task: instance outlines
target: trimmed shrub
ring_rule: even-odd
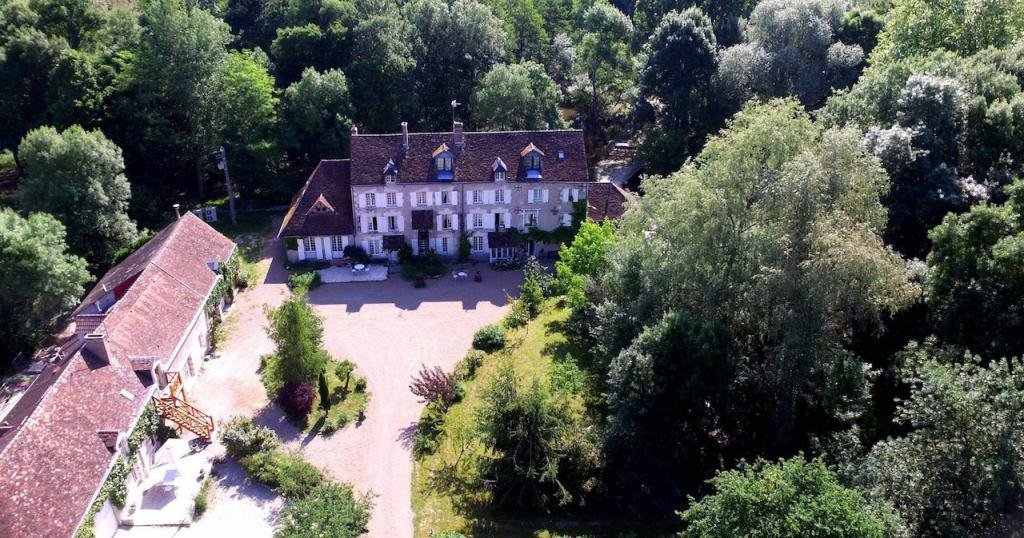
[[[297,293],[305,293],[317,287],[321,284],[321,277],[317,271],[310,271],[308,272],[294,273],[289,276],[288,285],[290,289]]]
[[[469,351],[466,355],[458,364],[455,369],[455,378],[461,381],[465,381],[473,378],[477,370],[482,364],[486,354],[482,350],[474,349]]]
[[[365,392],[367,386],[367,382],[365,378],[360,378],[356,380],[354,387],[355,392],[359,392],[360,393]]]
[[[240,459],[261,452],[269,452],[277,449],[281,445],[276,435],[271,429],[257,424],[247,417],[234,417],[226,423],[221,432],[220,439],[228,454],[233,458]]]
[[[312,384],[301,382],[291,382],[285,384],[279,396],[279,401],[285,412],[295,420],[304,421],[311,411],[316,397],[316,391]]]
[[[416,433],[413,444],[413,449],[416,456],[421,457],[433,453],[438,446],[446,411],[443,403],[438,401],[431,401],[425,408],[417,424]]]
[[[474,335],[473,342],[473,347],[479,350],[487,352],[492,352],[501,349],[505,346],[505,333],[504,328],[499,325],[489,325],[482,328]]]
[[[346,484],[327,483],[315,488],[303,498],[287,505],[282,511],[278,527],[274,534],[276,538],[304,538],[312,536],[327,536],[333,538],[355,538],[367,532],[371,506],[368,498],[356,497],[351,487]]]
[[[242,458],[241,463],[246,472],[254,479],[272,488],[278,493],[288,499],[301,499],[325,480],[323,473],[316,467],[303,459],[300,455],[280,450],[261,452]]]
[[[358,245],[348,245],[343,249],[344,256],[351,259],[356,262],[360,263],[364,263],[368,262],[370,258],[362,247]]]

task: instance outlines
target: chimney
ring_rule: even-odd
[[[354,136],[357,135],[358,135],[358,130],[357,126],[353,124],[350,129],[350,135]]]
[[[177,220],[181,218],[180,208],[180,204],[176,203],[172,205],[175,211],[176,216]]]
[[[404,152],[408,152],[409,148],[409,139],[408,122],[401,122],[402,138],[402,148]]]
[[[453,122],[453,143],[456,147],[461,149],[464,145],[463,122]]]
[[[120,433],[115,430],[98,430],[97,434],[104,445],[111,453],[115,453]]]
[[[84,336],[84,346],[91,354],[109,364],[116,362],[106,343],[106,334],[92,333]]]

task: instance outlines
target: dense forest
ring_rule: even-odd
[[[601,158],[610,140],[635,140],[646,174],[639,198],[616,227],[587,223],[562,255],[556,283],[571,313],[565,326],[592,389],[585,408],[568,417],[541,394],[508,392],[496,421],[522,419],[528,439],[493,434],[491,441],[530,449],[531,466],[495,464],[489,487],[517,489],[507,509],[580,514],[612,507],[627,519],[677,522],[693,535],[976,536],[1020,518],[1024,476],[1024,124],[1024,3],[1016,0],[269,0],[145,0],[116,8],[84,0],[0,0],[0,172],[16,178],[0,209],[0,351],[5,359],[38,343],[98,274],[172,216],[170,205],[224,200],[216,153],[223,146],[244,205],[285,204],[318,159],[346,155],[349,132],[393,132],[403,120],[414,130],[448,130],[454,114],[472,129],[533,129],[572,126],[584,129],[592,162]]]

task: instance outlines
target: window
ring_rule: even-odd
[[[450,172],[452,169],[452,158],[451,154],[447,153],[442,153],[435,158],[435,165],[438,172],[446,171]]]
[[[483,227],[483,215],[479,213],[475,213],[472,215],[473,223],[473,228],[479,228]]]
[[[371,216],[370,219],[368,227],[368,231],[371,232],[375,232],[379,231],[378,224],[378,220],[376,216]]]
[[[504,189],[498,189],[496,190],[495,191],[495,203],[505,203]]]
[[[393,215],[390,215],[387,217],[388,231],[392,232],[397,231],[398,227],[397,226],[397,217]]]
[[[499,169],[494,172],[494,179],[496,182],[500,182],[505,181],[506,177],[506,173],[505,170],[503,170]]]
[[[416,193],[416,201],[417,205],[426,205],[426,192],[422,191]]]
[[[531,210],[523,212],[523,222],[524,226],[529,227],[536,227],[538,223],[539,211],[537,210]]]
[[[368,250],[368,254],[372,256],[378,256],[382,254],[381,240],[368,240],[367,243]]]
[[[565,213],[566,214],[562,214],[561,219],[563,227],[564,226],[571,226],[572,224],[572,216],[571,214]]]
[[[375,199],[375,193],[370,192],[365,194],[366,207],[371,208],[376,206]]]
[[[441,240],[441,253],[446,254],[448,253],[448,243],[449,239],[446,237],[442,237]]]
[[[393,207],[397,205],[397,200],[396,193],[392,192],[388,192],[386,195],[386,206]]]
[[[565,154],[563,150],[559,150],[557,153],[558,159],[560,160],[564,160],[565,158]]]
[[[477,252],[484,251],[484,244],[483,236],[479,235],[474,235],[471,240],[472,251]]]
[[[331,237],[332,252],[343,252],[344,248],[343,245],[343,237],[339,235],[336,235]]]
[[[481,191],[479,190],[472,190],[472,203],[474,204],[478,204],[482,203]]]
[[[541,164],[540,155],[536,152],[532,152],[526,156],[525,163],[527,169],[532,170],[540,170]]]
[[[313,237],[303,237],[303,248],[306,253],[311,253],[316,251],[315,245],[315,241]]]
[[[578,201],[578,190],[576,189],[568,189],[567,197],[568,201],[574,203]]]
[[[503,213],[495,213],[494,216],[495,229],[500,230],[505,227]]]
[[[445,214],[443,215],[442,216],[442,229],[447,230],[451,229],[451,225],[452,223],[451,219],[451,215]]]
[[[449,202],[449,192],[447,191],[441,191],[440,194],[441,204],[446,206]]]

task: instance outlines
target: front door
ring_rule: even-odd
[[[331,240],[330,236],[322,236],[318,238],[319,245],[318,246],[318,251],[319,259],[324,260],[330,260],[332,251]]]
[[[420,230],[418,233],[418,254],[422,255],[427,253],[429,250],[429,232],[425,230]]]

